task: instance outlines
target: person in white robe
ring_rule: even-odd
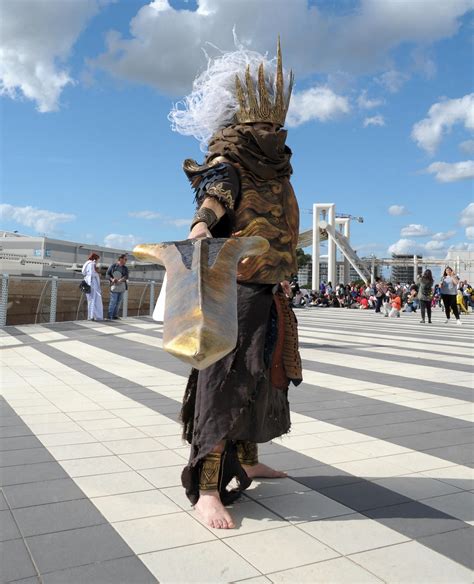
[[[92,253],[82,267],[82,272],[85,281],[91,288],[90,293],[86,294],[88,306],[88,320],[103,320],[103,304],[102,300],[100,278],[97,266],[97,262],[100,258],[98,254]]]

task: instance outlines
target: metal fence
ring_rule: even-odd
[[[51,323],[64,321],[81,320],[87,319],[87,298],[80,290],[78,280],[53,276],[48,278],[42,277],[10,276],[2,273],[0,291],[0,326],[11,325]],[[129,289],[124,295],[121,309],[123,316],[135,316],[152,315],[156,298],[162,282],[149,281],[133,281],[129,283]],[[101,282],[101,290],[105,313],[109,302],[110,288],[108,282]]]

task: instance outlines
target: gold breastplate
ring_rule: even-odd
[[[238,281],[243,282],[274,284],[282,281],[297,273],[296,251],[299,227],[299,207],[291,184],[288,178],[265,181],[257,181],[241,170],[241,196],[235,211],[235,227],[233,235],[238,237],[261,236],[267,239],[270,244],[269,251],[257,257],[246,258],[239,263],[238,272]]]

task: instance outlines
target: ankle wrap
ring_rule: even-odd
[[[221,454],[212,452],[204,458],[200,472],[199,490],[204,491],[215,491],[219,490],[219,479],[221,463]]]
[[[258,462],[258,447],[256,443],[252,442],[242,441],[237,443],[237,454],[240,464],[250,466],[255,466]]]

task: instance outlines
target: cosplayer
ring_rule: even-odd
[[[299,223],[298,204],[289,180],[292,173],[290,149],[285,145],[287,132],[283,128],[293,85],[293,74],[284,75],[279,44],[277,58],[272,60],[254,52],[240,49],[210,61],[206,70],[195,80],[192,93],[169,114],[173,129],[182,134],[196,137],[207,154],[202,165],[188,159],[184,163],[184,170],[194,190],[197,209],[189,235],[190,239],[263,236],[266,252],[242,259],[237,266],[237,299],[238,331],[236,348],[213,364],[201,370],[193,369],[187,385],[181,414],[184,427],[184,436],[191,446],[189,462],[182,474],[182,482],[188,497],[207,525],[216,528],[231,528],[235,526],[225,506],[235,500],[254,478],[286,476],[258,461],[257,443],[263,443],[287,433],[290,427],[290,413],[287,395],[290,380],[296,385],[301,382],[301,362],[298,352],[297,325],[288,300],[290,278],[297,273],[296,251]]]

